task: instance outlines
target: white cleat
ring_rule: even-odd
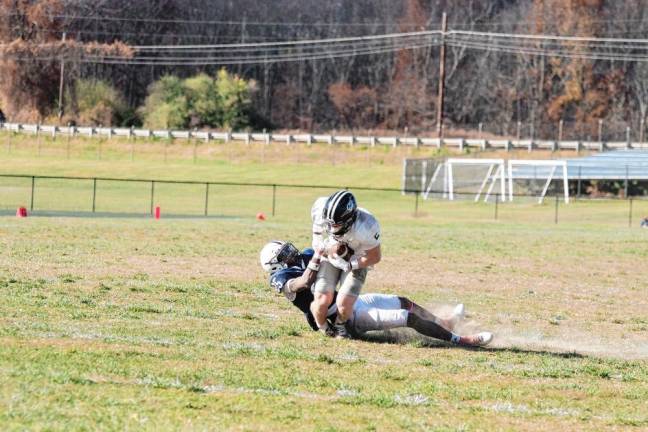
[[[465,317],[465,308],[463,304],[458,304],[453,310],[453,312],[451,316],[448,320],[452,330],[460,321],[462,321]]]
[[[485,346],[489,344],[493,339],[493,333],[489,332],[481,332],[476,335],[476,337],[477,341],[476,346]]]
[[[463,320],[465,317],[465,308],[464,304],[458,304],[453,310],[453,318],[454,318],[458,320]]]

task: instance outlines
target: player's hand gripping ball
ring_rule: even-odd
[[[350,247],[344,243],[335,242],[329,247],[327,252],[329,257],[334,258],[338,257],[344,260],[349,260],[354,252]]]

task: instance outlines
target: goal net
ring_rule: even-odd
[[[540,205],[546,196],[562,196],[565,203],[569,203],[569,197],[567,161],[551,160],[509,160],[507,166],[508,191],[509,201],[529,199],[536,200]]]

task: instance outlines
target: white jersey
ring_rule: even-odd
[[[363,256],[367,250],[373,249],[380,244],[380,225],[374,216],[367,210],[359,207],[356,220],[348,231],[344,234],[340,236],[334,236],[334,240],[346,244],[354,250],[356,256]],[[326,231],[326,224],[323,217],[323,210],[328,198],[329,197],[321,197],[316,200],[311,210],[311,215],[313,223],[313,247],[315,250],[322,245],[327,245],[323,235],[329,235]]]

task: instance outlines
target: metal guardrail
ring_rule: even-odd
[[[334,144],[364,145],[372,147],[379,146],[406,146],[439,148],[446,147],[456,148],[462,151],[469,148],[485,149],[502,149],[508,151],[517,149],[558,151],[559,150],[572,150],[578,152],[582,150],[599,151],[614,149],[648,149],[648,143],[629,141],[602,142],[594,141],[559,141],[522,139],[516,140],[459,138],[394,137],[380,136],[331,135],[313,134],[276,134],[265,132],[217,132],[193,130],[162,130],[83,126],[63,126],[13,123],[0,124],[0,129],[15,132],[35,135],[48,134],[54,137],[58,134],[66,136],[76,136],[116,138],[126,138],[193,139],[207,141],[216,140],[225,142],[236,141],[248,143],[252,142],[275,143],[303,143],[310,145],[315,143]]]

